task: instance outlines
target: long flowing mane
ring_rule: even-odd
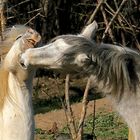
[[[110,90],[111,88],[111,94],[113,94],[118,97],[119,97],[119,100],[123,94],[125,90],[131,91],[132,93],[136,93],[137,89],[137,88],[139,85],[139,79],[137,71],[137,66],[140,60],[140,56],[138,52],[131,50],[130,49],[117,46],[107,46],[101,45],[93,51],[92,52],[91,57],[92,55],[92,60],[91,62],[93,66],[94,67],[90,67],[89,71],[92,71],[93,75],[96,75],[96,79],[98,83],[103,82],[103,85],[106,85]]]
[[[8,94],[8,78],[9,72],[4,69],[4,67],[1,67],[0,70],[0,83],[1,81],[0,86],[0,110],[3,106],[3,105],[5,98]]]

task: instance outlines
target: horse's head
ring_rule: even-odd
[[[33,69],[29,68],[25,70],[20,64],[19,62],[20,56],[21,53],[25,52],[25,50],[29,48],[34,47],[41,37],[40,36],[37,32],[27,27],[21,25],[19,26],[13,27],[12,29],[8,29],[5,33],[4,31],[4,40],[0,42],[0,49],[2,50],[6,48],[4,47],[8,48],[3,52],[7,53],[7,54],[2,62],[1,66],[0,67],[0,82],[1,80],[0,89],[0,98],[1,96],[0,103],[0,109],[1,109],[4,103],[4,102],[5,97],[9,94],[9,90],[8,92],[10,82],[13,83],[13,76],[19,82],[17,83],[22,83],[26,82],[28,85],[28,87],[30,91],[31,89],[29,85],[32,83],[31,81],[34,73]],[[10,77],[9,79],[9,76],[12,76],[12,78]],[[27,82],[29,81],[29,84]],[[16,89],[14,90],[19,90],[17,89]],[[3,54],[2,52],[1,54]]]
[[[14,43],[13,44],[11,48],[7,54],[4,61],[3,65],[6,70],[10,72],[17,73],[22,70],[22,68],[19,62],[20,57],[21,53],[25,52],[25,50],[29,48],[33,48],[37,43],[38,42],[40,41],[41,37],[36,31],[30,28],[27,28],[25,33],[22,34],[18,36]]]
[[[3,40],[0,41],[0,55],[3,60],[4,58],[11,48],[13,44],[17,38],[18,37],[25,33],[28,29],[29,27],[22,25],[16,25],[11,28],[6,28],[6,29],[3,33]]]
[[[93,48],[94,50],[94,46],[96,46],[92,39],[95,34],[96,30],[97,30],[97,26],[96,22],[93,22],[93,23],[89,25],[83,30],[81,34],[77,35],[62,35],[55,38],[50,41],[49,44],[39,48],[32,48],[27,50],[21,57],[21,63],[27,67],[30,65],[39,66],[45,66],[52,69],[63,70],[66,72],[81,72],[83,65],[87,64],[87,61],[90,61],[88,55]]]

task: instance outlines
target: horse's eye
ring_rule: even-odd
[[[16,39],[17,40],[22,37],[22,35],[18,35]]]

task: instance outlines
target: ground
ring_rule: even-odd
[[[58,109],[60,110],[53,110],[53,111],[42,114],[43,113],[37,114],[35,116],[35,120],[37,129],[38,128],[40,128],[44,130],[50,130],[52,127],[54,123],[56,123],[58,128],[62,129],[66,124],[66,119],[65,114],[63,109]],[[110,111],[112,111],[112,107],[110,101],[108,99],[104,98],[102,99],[96,100],[96,111],[103,109]],[[80,118],[82,106],[82,103],[75,103],[77,104],[73,104],[72,107],[75,117],[78,120]],[[93,113],[93,107],[94,103],[93,102],[95,101],[90,101],[88,105],[87,112],[87,116],[88,116]]]
[[[47,77],[43,77],[41,78],[35,78],[34,83],[34,98],[33,98],[35,114],[36,132],[37,133],[36,138],[36,140],[55,140],[53,139],[48,139],[48,133],[51,134],[62,130],[67,124],[66,117],[64,111],[62,108],[59,97],[64,98],[64,86],[65,80],[60,78],[61,79]],[[77,79],[76,81],[74,80],[70,80],[70,95],[72,96],[71,101],[75,100],[72,104],[72,109],[74,113],[75,119],[78,121],[80,117],[82,108],[82,104],[81,102],[82,98],[81,97],[79,101],[79,96],[77,99],[77,93],[79,94],[78,95],[83,94],[87,79]],[[94,95],[97,96],[96,101],[96,114],[103,110],[108,113],[115,111],[112,106],[111,102],[106,98],[101,98],[100,95],[98,99],[98,95]],[[91,96],[88,98],[92,100],[88,103],[87,112],[87,116],[89,116],[94,113],[93,112],[94,104],[94,99],[93,101]],[[112,120],[108,122],[108,120],[105,120],[105,123],[110,123],[105,125],[109,125],[108,127],[112,126],[113,124]],[[125,140],[127,134],[125,133],[125,137],[116,139],[115,140]],[[105,139],[97,139],[100,140],[113,140],[115,139],[109,138],[111,139],[107,139],[103,138]],[[126,131],[127,127],[125,130],[121,128],[121,134],[125,132],[122,131]],[[112,133],[114,133],[112,132],[107,132],[106,137]],[[116,126],[109,128],[110,129],[115,129]],[[116,138],[117,133],[113,135]],[[70,140],[65,138],[62,140]],[[119,120],[119,125],[123,124],[122,123],[121,124]],[[92,89],[90,93],[91,95],[92,93]],[[103,120],[99,120],[97,121],[101,121]],[[120,126],[124,127],[124,125]],[[118,129],[120,129],[120,128],[121,127],[117,128]],[[104,122],[103,121],[103,124],[104,126]],[[109,118],[110,120],[110,115]],[[118,126],[118,121],[117,124]]]

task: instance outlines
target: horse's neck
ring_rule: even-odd
[[[15,102],[18,106],[22,110],[24,111],[24,107],[25,107],[25,111],[27,107],[25,106],[29,106],[29,108],[31,103],[30,103],[29,99],[31,99],[32,84],[32,80],[31,78],[26,80],[26,81],[19,82],[19,79],[17,79],[17,75],[16,77],[13,73],[9,73],[8,81],[9,89],[9,97],[7,98],[11,99],[8,101],[13,101],[13,106],[14,104],[14,100]],[[29,86],[28,84],[27,86],[29,79],[31,84]],[[29,102],[30,104],[28,104],[28,100]]]
[[[5,101],[2,113],[3,117],[3,125],[0,126],[3,127],[3,139],[1,140],[33,140],[34,126],[34,122],[32,108],[31,91],[31,83],[30,86],[27,86],[28,80],[25,82],[20,83],[15,75],[12,74],[14,73],[9,73],[8,81],[9,89],[9,93]],[[30,80],[32,79],[28,79]],[[29,81],[31,82],[33,81]]]
[[[132,93],[131,96],[132,94],[131,98],[130,95],[129,97],[130,93],[127,93],[130,91],[126,92],[126,95],[129,95],[124,97],[125,98],[122,98],[120,102],[115,102],[117,101],[113,98],[115,97],[111,97],[109,96],[110,99],[112,99],[110,100],[114,102],[114,106],[115,106],[119,113],[124,119],[127,123],[128,125],[132,130],[135,136],[135,140],[139,140],[140,138],[140,110],[139,112],[140,108],[140,98],[138,94],[136,93]]]
[[[117,109],[119,113],[124,119],[132,130],[135,136],[135,140],[140,140],[140,110],[139,112],[140,108],[140,96],[139,94],[140,90],[138,86],[137,89],[137,93],[131,92],[130,92],[127,87],[124,92],[125,93],[122,93],[121,99],[118,100],[117,96],[114,96],[118,94],[117,93],[113,94],[109,94],[111,91],[111,87],[110,89],[107,85],[103,85],[105,84],[101,82],[100,83],[96,82],[96,79],[93,75],[92,77],[92,84],[97,86],[97,89],[101,92],[105,93],[105,94],[111,101],[114,105],[116,109]]]

